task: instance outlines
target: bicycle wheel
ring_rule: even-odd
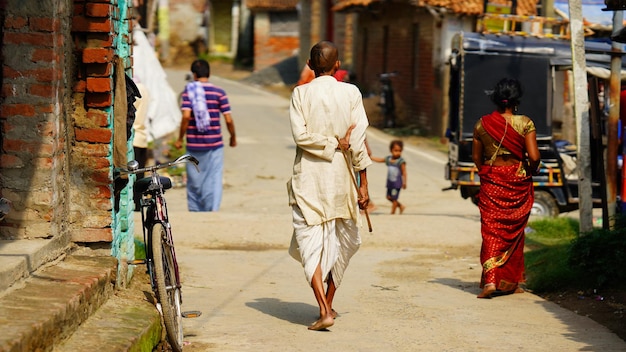
[[[158,223],[153,226],[152,231],[152,249],[154,264],[154,268],[157,286],[157,295],[158,300],[161,305],[163,319],[166,330],[168,340],[174,352],[181,352],[183,343],[182,317],[181,310],[181,293],[176,281],[176,276],[174,260],[172,249],[164,240],[166,237],[166,230],[162,223]]]

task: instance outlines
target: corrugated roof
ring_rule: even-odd
[[[249,9],[254,10],[291,10],[295,9],[300,0],[247,0],[246,5]]]
[[[456,0],[413,0],[419,6],[425,6],[427,5],[446,8],[456,13],[463,14],[468,14],[475,15],[482,14],[484,9],[484,0],[466,0],[462,1]],[[517,0],[517,8],[516,15],[537,15],[537,4],[540,0]],[[489,2],[493,4],[509,5],[512,1],[508,0],[490,0]]]
[[[408,1],[414,5],[423,7],[428,6],[439,7],[448,9],[455,13],[461,14],[476,15],[482,14],[484,9],[484,0],[412,0]],[[340,11],[348,9],[352,7],[366,7],[374,3],[380,2],[382,0],[339,0],[333,8],[336,11]],[[517,0],[517,15],[537,15],[537,4],[540,0]],[[490,0],[491,3],[496,4],[510,4],[510,0]]]

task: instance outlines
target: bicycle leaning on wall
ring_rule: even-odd
[[[172,188],[171,178],[158,175],[158,170],[171,167],[181,163],[190,162],[198,168],[199,161],[193,156],[185,154],[173,161],[143,168],[138,168],[138,163],[134,160],[128,163],[127,168],[119,170],[120,175],[145,173],[151,175],[135,181],[134,188],[142,194],[141,207],[143,238],[146,249],[146,260],[133,260],[130,264],[146,264],[153,292],[157,301],[156,305],[162,317],[165,327],[168,341],[175,352],[182,352],[183,342],[182,317],[196,317],[200,315],[200,311],[181,312],[182,299],[181,286],[178,266],[175,253],[173,238],[164,196],[165,190]]]

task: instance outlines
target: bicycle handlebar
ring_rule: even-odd
[[[157,170],[170,167],[184,162],[191,162],[195,167],[198,172],[199,170],[198,166],[199,162],[194,156],[188,154],[184,154],[173,161],[165,163],[142,168],[138,168],[138,163],[135,159],[128,163],[127,168],[119,168],[116,170],[120,175],[124,174],[124,175],[141,173],[154,172]]]

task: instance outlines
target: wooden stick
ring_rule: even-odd
[[[359,188],[357,184],[354,170],[351,166],[351,164],[345,150],[344,150],[340,147],[343,156],[350,174],[352,182],[356,190],[357,194],[360,198]],[[367,208],[363,209],[363,210],[365,214],[368,226],[369,232],[372,232],[372,226],[367,209]],[[340,140],[338,136],[335,137],[340,144]]]

